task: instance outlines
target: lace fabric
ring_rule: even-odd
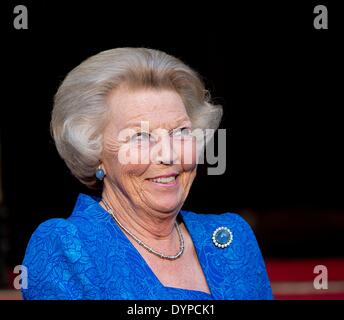
[[[28,289],[22,289],[23,299],[95,299],[176,300],[214,300],[221,299],[230,300],[273,299],[272,293],[264,262],[255,237],[250,227],[239,215],[231,213],[219,214],[199,214],[188,211],[180,211],[181,217],[192,239],[211,294],[199,291],[164,286],[155,275],[138,251],[108,213],[98,203],[100,199],[83,194],[80,194],[72,214],[68,219],[51,219],[42,223],[32,235],[27,248],[23,263],[28,269]],[[215,246],[211,238],[214,230],[221,226],[229,227],[233,234],[233,241],[228,248],[222,249]]]

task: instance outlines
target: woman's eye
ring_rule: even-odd
[[[145,132],[138,132],[138,133],[134,135],[131,139],[133,142],[149,142],[151,139],[151,135],[149,133]]]
[[[179,137],[183,137],[191,135],[191,129],[186,127],[182,128],[180,128],[173,131],[173,136]]]

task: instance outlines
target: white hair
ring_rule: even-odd
[[[60,155],[64,160],[74,176],[89,187],[96,187],[95,171],[100,162],[103,146],[103,131],[105,127],[108,108],[107,101],[110,92],[121,85],[125,84],[132,88],[157,88],[174,90],[181,96],[192,124],[193,128],[210,129],[217,129],[222,116],[222,106],[210,103],[210,96],[198,74],[178,59],[161,51],[144,48],[118,48],[101,52],[87,59],[69,73],[60,86],[55,96],[51,122],[51,132]]]

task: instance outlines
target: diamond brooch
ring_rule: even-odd
[[[233,235],[230,229],[226,227],[222,226],[220,227],[219,227],[213,232],[212,239],[214,245],[220,248],[225,248],[229,246],[232,243],[233,239]]]

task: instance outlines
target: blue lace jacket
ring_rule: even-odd
[[[239,215],[228,213],[218,215],[212,214],[198,214],[182,210],[180,214],[191,236],[210,290],[211,294],[199,291],[168,287],[162,284],[136,249],[111,217],[98,203],[99,199],[80,194],[72,214],[68,219],[51,219],[41,224],[33,234],[28,245],[23,263],[28,269],[28,288],[22,290],[24,299],[168,299],[192,299],[199,300],[222,299],[272,299],[272,294],[266,270],[256,239],[249,225]],[[217,248],[212,241],[213,230],[221,226],[229,227],[233,234],[233,241],[228,248]]]

